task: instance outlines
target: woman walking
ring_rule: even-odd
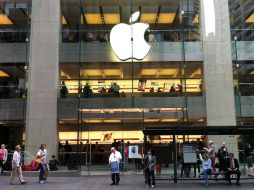
[[[253,161],[252,152],[251,145],[249,144],[247,144],[245,151],[245,158],[247,163],[248,171],[247,169],[248,175],[249,176],[254,176],[253,171]]]
[[[21,184],[25,184],[27,183],[24,179],[22,174],[21,163],[21,149],[20,145],[18,145],[15,147],[15,151],[13,155],[12,164],[12,171],[11,176],[10,183],[12,186],[16,173],[18,174],[19,178]]]
[[[1,145],[0,154],[0,163],[1,171],[1,175],[3,175],[4,169],[5,164],[7,160],[8,152],[6,148],[5,150],[5,145],[3,144]]]
[[[49,169],[48,166],[46,158],[47,157],[46,144],[41,144],[41,145],[37,153],[36,158],[40,172],[39,175],[39,183],[43,183],[47,180],[48,174]]]

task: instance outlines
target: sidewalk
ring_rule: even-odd
[[[21,190],[109,190],[113,189],[122,190],[129,190],[150,189],[145,186],[144,182],[144,178],[142,176],[130,175],[126,176],[121,176],[120,186],[111,186],[110,183],[111,183],[110,176],[101,176],[79,177],[51,177],[47,183],[43,184],[38,184],[38,177],[30,177],[25,179],[29,182],[25,185],[20,185],[16,178],[16,185],[9,185],[9,176],[0,176],[0,190],[10,190],[14,189]],[[186,190],[184,189],[193,190],[212,189],[217,190],[228,189],[232,190],[233,189],[239,189],[248,190],[253,189],[254,181],[248,180],[244,180],[246,181],[242,181],[240,187],[233,184],[230,187],[226,181],[211,181],[209,186],[210,187],[206,188],[203,181],[180,181],[176,184],[173,183],[173,181],[168,182],[166,181],[157,181],[155,189],[169,189]]]

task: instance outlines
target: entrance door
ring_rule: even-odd
[[[104,175],[110,174],[110,169],[108,161],[111,151],[111,147],[113,146],[121,153],[122,157],[120,168],[122,174],[127,173],[127,174],[132,173],[143,174],[143,167],[144,147],[143,149],[144,136],[142,131],[144,127],[144,109],[136,108],[130,108],[128,109],[84,109],[80,110],[80,124],[81,126],[79,130],[80,148],[81,175]],[[136,156],[132,158],[129,153],[130,147],[135,147],[136,152]]]

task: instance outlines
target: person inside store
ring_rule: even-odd
[[[83,96],[86,98],[90,97],[91,91],[91,89],[89,83],[87,82],[83,89]]]
[[[87,36],[87,42],[92,42],[94,40],[93,33],[90,31],[88,31]]]
[[[107,93],[111,94],[114,93],[114,88],[112,84],[110,87],[111,88],[109,88]]]
[[[119,90],[120,92],[120,86],[116,83],[115,82],[113,87],[114,89],[114,93],[116,96],[120,96]]]
[[[150,93],[154,93],[154,88],[152,86],[149,90]]]
[[[170,95],[173,95],[174,94],[176,90],[175,89],[175,84],[173,83],[170,88]]]
[[[183,88],[181,84],[179,84],[177,85],[178,89],[179,96],[182,96],[182,92]]]
[[[102,87],[99,92],[99,93],[104,94],[106,93],[106,88]]]
[[[121,92],[121,97],[126,97],[126,95],[124,91]]]
[[[241,174],[241,173],[239,169],[239,163],[237,159],[233,157],[235,156],[234,155],[233,153],[229,153],[229,157],[225,160],[227,169],[225,173],[225,176],[231,186],[231,174],[236,174],[237,176],[236,186],[237,185],[241,184],[239,183]]]
[[[61,88],[60,92],[61,98],[66,98],[68,93],[68,89],[66,85],[65,86],[65,81],[62,81],[61,84]]]

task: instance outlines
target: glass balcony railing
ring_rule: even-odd
[[[231,40],[234,41],[234,40],[239,41],[254,41],[254,29],[249,28],[249,29],[247,28],[245,29],[231,29]]]
[[[150,30],[145,33],[145,38],[147,42],[179,42],[183,41],[187,42],[192,41],[199,41],[201,40],[200,36],[199,29],[187,29],[185,30]],[[62,30],[62,42],[67,43],[76,43],[80,41],[87,43],[95,43],[97,42],[102,43],[106,43],[110,41],[110,30],[91,30],[93,31],[85,30],[70,30],[66,28]]]
[[[103,84],[94,84],[94,80],[88,85],[81,85],[83,86],[67,84],[59,86],[59,94],[60,98],[77,98],[79,93],[81,98],[95,98],[118,97],[123,97],[121,98],[134,96],[143,97],[169,97],[192,96],[202,96],[202,92],[200,84],[195,83],[191,84],[182,85],[178,84],[160,83],[151,83],[151,85],[146,85],[140,82],[132,88],[131,82],[130,80],[130,84],[121,84],[119,83],[112,85],[104,83]],[[133,82],[136,83],[136,81]]]
[[[26,96],[27,90],[25,88],[18,86],[0,86],[0,99],[22,99],[26,98]]]
[[[1,29],[0,32],[0,43],[28,43],[29,41],[29,31],[12,29]]]

